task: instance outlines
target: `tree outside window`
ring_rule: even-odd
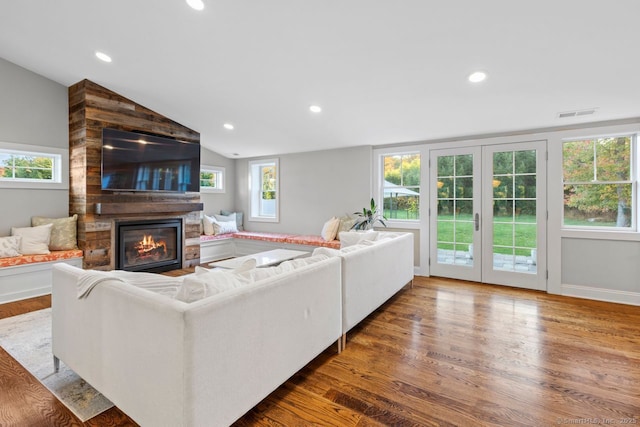
[[[633,136],[620,136],[596,138],[563,142],[564,216],[564,225],[578,227],[603,227],[632,228],[632,224],[634,200],[632,171],[631,164]]]
[[[382,184],[384,197],[383,202],[383,215],[388,219],[411,220],[419,220],[420,190],[420,154],[416,153],[409,154],[396,154],[383,156],[384,179]]]
[[[251,220],[264,221],[277,222],[279,210],[279,181],[279,176],[278,159],[269,159],[267,160],[256,160],[249,163],[250,176],[251,206]]]
[[[33,154],[28,154],[5,152],[0,151],[0,179],[4,180],[47,181],[53,181],[54,177],[54,165],[55,156],[49,156]]]
[[[222,167],[206,166],[202,165],[200,173],[200,192],[216,192],[220,193],[225,191],[224,183],[224,179],[225,169]]]

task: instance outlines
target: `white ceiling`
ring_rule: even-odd
[[[639,32],[640,0],[454,0],[440,1],[418,0],[205,0],[204,12],[193,11],[183,0],[0,0],[0,57],[68,86],[87,78],[201,133],[201,144],[227,157],[247,157],[363,145],[378,145],[547,127],[640,116]],[[580,118],[558,119],[559,112],[597,107],[596,114]],[[490,76],[483,84],[472,84],[465,78],[477,69],[485,70]],[[113,62],[107,65],[94,57],[96,49],[112,55]],[[323,112],[315,115],[307,109],[312,104],[323,106]],[[226,122],[236,125],[232,132],[222,128]]]

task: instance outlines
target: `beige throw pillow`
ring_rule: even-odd
[[[339,240],[339,236],[341,232],[343,232],[350,231],[353,227],[356,221],[356,218],[353,218],[347,215],[339,218],[340,222],[336,238]]]
[[[48,224],[52,224],[51,234],[49,246],[49,249],[54,251],[63,250],[70,250],[77,249],[77,214],[72,215],[74,216],[63,218],[58,218],[32,217],[31,222],[31,226],[39,226]]]
[[[24,255],[39,254],[50,254],[49,247],[51,231],[53,224],[47,224],[41,226],[20,228],[12,227],[11,232],[11,236],[21,236],[20,253]]]
[[[327,221],[324,225],[322,229],[321,234],[322,238],[326,241],[333,241],[336,237],[340,225],[340,221],[337,217],[333,217]]]

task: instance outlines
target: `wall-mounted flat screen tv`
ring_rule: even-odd
[[[102,190],[129,192],[133,191],[146,192],[199,192],[200,156],[200,148],[199,144],[153,135],[105,128],[102,133],[102,159],[101,186]]]

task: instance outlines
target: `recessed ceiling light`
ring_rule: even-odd
[[[196,10],[200,11],[204,9],[204,4],[202,0],[186,0],[186,3],[192,8]]]
[[[309,108],[310,111],[314,113],[320,113],[322,110],[323,109],[319,106],[315,105],[311,105]]]
[[[224,128],[228,130],[232,130],[234,129],[234,125],[233,125],[229,123],[225,123],[223,126]]]
[[[469,75],[468,80],[471,82],[476,83],[484,81],[487,77],[486,73],[482,71],[478,71]]]
[[[96,57],[101,60],[108,63],[112,62],[112,58],[108,55],[102,52],[98,51],[96,51],[95,54]]]

